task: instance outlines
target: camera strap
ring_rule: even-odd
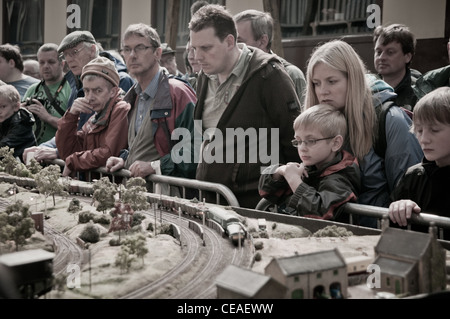
[[[55,96],[52,96],[52,95],[44,80],[42,81],[41,81],[40,85],[42,85],[49,101],[56,111],[62,116],[66,113],[65,112],[60,106],[57,100],[57,98],[60,92],[61,92],[66,81],[66,78],[64,77],[55,93]],[[39,86],[38,86],[36,90],[37,91]]]

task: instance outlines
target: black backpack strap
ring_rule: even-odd
[[[47,97],[51,104],[58,113],[62,116],[64,116],[65,112],[60,106],[58,102],[57,98],[62,89],[65,84],[66,80],[66,77],[64,77],[60,84],[60,85],[55,93],[55,96],[52,96],[51,91],[50,93],[49,89],[44,82],[44,81],[41,82],[47,96]]]
[[[387,146],[386,133],[386,117],[388,112],[391,107],[395,105],[394,101],[390,100],[376,106],[375,109],[377,117],[378,123],[378,133],[375,140],[374,146],[374,150],[376,154],[383,158],[385,157],[386,150]]]

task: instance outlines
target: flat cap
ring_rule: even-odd
[[[72,48],[76,46],[80,43],[82,42],[86,42],[95,44],[96,42],[95,38],[94,37],[91,32],[87,31],[74,31],[66,36],[62,41],[59,47],[58,48],[58,53],[62,53],[64,50]]]
[[[173,50],[168,44],[169,43],[162,43],[161,45],[162,51],[162,55],[169,54],[174,54],[177,52]]]
[[[120,78],[115,66],[114,62],[109,59],[105,57],[99,57],[92,60],[87,64],[83,68],[81,78],[82,81],[87,74],[92,74],[104,77],[105,79],[109,81],[115,86],[119,86]]]

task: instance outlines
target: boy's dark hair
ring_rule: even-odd
[[[13,60],[15,63],[15,67],[21,72],[23,72],[24,68],[23,63],[23,59],[21,54],[20,49],[18,46],[9,44],[2,44],[4,45],[0,45],[0,56],[2,56],[6,61]]]
[[[217,36],[222,42],[230,33],[234,38],[237,42],[237,29],[233,17],[223,6],[219,5],[208,5],[199,9],[193,16],[189,24],[189,29],[194,32],[198,32],[205,29],[210,27],[214,28],[216,37]]]
[[[414,121],[412,122],[418,121],[422,123],[442,123],[450,126],[450,87],[441,87],[427,94],[422,98],[419,101],[416,105],[418,108],[414,107]],[[414,132],[414,123],[412,129]]]
[[[403,53],[406,54],[411,53],[413,58],[415,54],[416,40],[414,35],[406,25],[400,24],[392,24],[385,27],[379,26],[375,29],[373,39],[374,45],[381,38],[381,44],[386,45],[394,41],[400,43]],[[408,68],[412,60],[412,57],[411,61],[407,64]]]

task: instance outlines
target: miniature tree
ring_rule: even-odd
[[[92,221],[88,224],[87,224],[82,232],[79,237],[84,241],[86,242],[93,243],[97,243],[100,239],[100,234],[99,230],[95,227],[94,223]]]
[[[144,264],[144,258],[148,251],[147,245],[146,238],[144,235],[140,234],[136,237],[135,242],[135,253],[137,257],[142,259],[142,264]]]
[[[97,211],[101,211],[105,214],[107,209],[114,207],[115,203],[115,197],[114,197],[117,192],[117,185],[111,182],[108,177],[104,177],[94,183],[93,186],[94,191],[93,196],[93,200],[98,201]]]
[[[13,240],[16,244],[16,250],[19,250],[19,246],[24,245],[27,239],[31,237],[35,230],[34,222],[31,216],[28,205],[23,205],[23,202],[19,200],[15,203],[7,207],[6,211],[0,214],[0,241],[5,242],[9,240]]]
[[[120,250],[116,257],[115,264],[115,265],[120,267],[121,271],[121,274],[125,268],[127,272],[128,272],[131,265],[135,258],[131,253],[130,255],[130,251],[129,247],[122,245]]]
[[[113,218],[111,222],[110,227],[108,232],[119,231],[119,243],[120,241],[121,230],[128,231],[131,227],[131,223],[132,225],[134,211],[128,203],[116,202],[114,208],[110,213]]]
[[[17,163],[17,164],[13,170],[13,174],[16,176],[21,177],[32,177],[33,175],[30,171],[25,164],[21,163]]]
[[[43,168],[35,158],[32,158],[30,162],[27,166],[29,171],[34,175],[40,172]]]
[[[51,165],[46,167],[39,172],[35,176],[36,183],[39,193],[43,194],[45,198],[44,200],[45,208],[46,212],[46,198],[52,194],[54,206],[56,206],[55,194],[64,194],[64,189],[63,185],[59,182],[60,174],[61,174],[59,165]]]
[[[128,238],[123,242],[122,247],[128,247],[124,250],[126,250],[130,256],[134,255],[138,258],[142,258],[142,266],[144,263],[144,258],[148,251],[145,235],[140,234],[136,236],[131,238]]]
[[[76,213],[82,210],[82,206],[80,200],[76,198],[72,198],[72,199],[67,210],[68,212],[72,213]]]
[[[136,211],[139,210],[143,210],[148,209],[149,205],[147,198],[144,193],[146,192],[146,181],[140,177],[138,177],[129,179],[126,185],[126,189],[121,193],[121,200],[122,202],[130,204],[132,209]]]
[[[12,175],[14,172],[15,167],[17,166],[19,162],[14,156],[14,149],[11,149],[7,146],[0,148],[0,152],[1,164],[1,168],[7,173]]]

